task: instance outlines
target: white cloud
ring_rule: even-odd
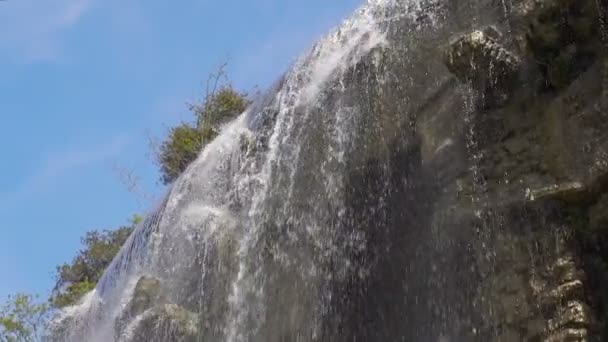
[[[103,144],[91,146],[74,147],[61,151],[51,152],[45,156],[37,169],[37,171],[28,177],[12,191],[0,192],[0,208],[6,208],[21,203],[39,194],[46,192],[55,185],[63,178],[67,177],[79,170],[99,163],[108,162],[113,158],[117,156],[123,151],[127,144],[127,140],[123,137],[117,137],[112,140]]]
[[[77,25],[93,4],[93,0],[6,0],[0,2],[0,54],[11,59],[22,62],[46,61],[56,59],[60,53],[63,34]]]

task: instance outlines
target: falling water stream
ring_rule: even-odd
[[[489,101],[500,96],[453,77],[460,74],[446,66],[445,51],[461,35],[489,25],[509,34],[489,35],[516,56],[506,61],[526,63],[521,42],[517,37],[517,20],[508,12],[530,1],[497,1],[369,0],[350,18],[311,48],[279,81],[218,135],[172,186],[162,204],[138,226],[97,286],[79,305],[66,309],[53,325],[52,340],[72,342],[141,341],[259,341],[263,342],[304,341],[523,341],[524,337],[505,337],[504,333],[525,334],[508,320],[492,294],[500,293],[494,280],[503,276],[502,262],[519,263],[514,251],[521,247],[526,258],[545,253],[549,259],[564,248],[561,230],[539,238],[532,227],[559,226],[547,208],[523,209],[513,204],[523,202],[524,191],[552,184],[558,178],[521,177],[509,184],[510,171],[488,179],[488,159],[494,156],[492,139],[501,135],[492,119],[479,120],[479,113],[493,113],[507,106]],[[502,88],[502,73],[491,89]],[[519,236],[504,232],[516,225]],[[472,56],[469,72],[477,72]],[[530,85],[519,90],[533,92]]]

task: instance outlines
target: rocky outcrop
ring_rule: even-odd
[[[128,313],[133,316],[137,315],[154,305],[161,302],[161,285],[159,279],[143,276],[138,281],[134,289],[133,297],[131,301],[128,305]]]
[[[365,340],[432,340],[517,342],[526,341],[594,341],[602,339],[607,305],[589,262],[590,253],[582,247],[581,231],[589,230],[589,218],[601,228],[603,205],[599,200],[606,191],[607,111],[601,107],[603,67],[594,1],[520,1],[495,17],[475,18],[482,24],[471,29],[469,13],[491,13],[497,2],[482,1],[450,3],[451,17],[461,17],[466,24],[447,27],[446,32],[459,32],[444,44],[412,43],[405,34],[398,38],[413,44],[414,56],[400,64],[394,50],[384,54],[380,67],[366,60],[346,85],[349,90],[353,82],[366,91],[353,92],[365,98],[363,111],[376,121],[365,118],[365,143],[354,158],[365,158],[369,164],[359,163],[349,182],[357,195],[352,203],[376,203],[373,198],[382,198],[384,211],[369,213],[363,204],[354,211],[353,220],[370,229],[370,246],[382,246],[382,252],[361,257],[365,260],[378,260],[376,274],[363,288],[348,289],[349,293],[370,293],[371,298],[345,312],[372,312],[348,325],[355,331],[350,335]],[[383,192],[377,183],[388,164],[389,190]],[[397,126],[404,137],[414,133],[418,141],[391,136]],[[438,54],[452,77],[447,77],[435,63]],[[401,94],[407,98],[408,106],[393,105]],[[399,327],[405,325],[420,327],[414,332]],[[397,311],[402,319],[396,323],[390,319]],[[394,285],[399,279],[396,272],[409,280]],[[411,77],[410,89],[402,84]],[[411,151],[416,142],[419,154]],[[605,263],[594,267],[608,269]],[[395,94],[402,86],[408,90]]]
[[[471,83],[474,88],[479,91],[486,104],[493,103],[501,103],[505,102],[512,89],[513,83],[520,66],[520,59],[512,52],[498,42],[502,35],[493,25],[488,27],[458,36],[452,40],[446,50],[444,58],[447,68],[462,81]]]
[[[517,15],[522,16],[526,27],[525,32],[526,42],[529,49],[546,77],[546,85],[556,88],[562,88],[567,85],[579,74],[580,70],[590,66],[593,60],[597,55],[600,42],[599,21],[599,15],[596,1],[592,0],[524,0],[516,8]]]
[[[238,131],[233,152],[228,143],[208,152],[206,162],[185,172],[186,180],[173,189],[158,237],[163,241],[150,247],[155,267],[150,273],[161,278],[141,278],[116,323],[115,337],[123,342],[152,341],[233,340],[275,342],[294,341],[420,341],[505,342],[608,341],[608,215],[608,111],[605,105],[606,56],[600,43],[594,0],[517,0],[409,1],[370,1],[373,6],[313,50],[277,87],[275,91],[249,111],[253,137]]]
[[[589,228],[593,231],[600,233],[604,233],[606,228],[608,228],[608,194],[603,194],[597,203],[596,203],[589,208]]]
[[[605,251],[590,252],[585,246],[598,241],[598,232],[606,225],[607,159],[606,109],[602,105],[602,53],[598,30],[598,10],[595,1],[543,0],[526,0],[516,3],[510,21],[511,34],[505,41],[492,29],[482,28],[456,37],[446,49],[444,61],[447,67],[459,81],[473,88],[473,97],[488,97],[477,79],[490,80],[496,90],[517,89],[510,100],[479,107],[471,117],[470,151],[478,156],[477,180],[461,182],[460,192],[468,195],[452,201],[453,205],[480,212],[478,226],[491,230],[482,234],[484,246],[477,256],[481,278],[475,306],[487,312],[488,319],[481,318],[468,328],[476,332],[469,340],[496,341],[593,341],[607,337],[601,332],[608,326],[605,316],[606,303],[597,289],[597,273],[606,272],[596,263]],[[531,77],[517,73],[538,68],[539,82],[530,82]],[[444,198],[452,197],[448,186]]]
[[[132,298],[115,324],[116,332],[116,340],[120,342],[135,342],[139,341],[162,342],[169,340],[179,342],[191,342],[198,341],[200,319],[198,315],[178,305],[168,303],[162,294],[161,282],[156,278],[144,276],[138,280],[133,291]],[[155,333],[162,330],[162,335]]]
[[[526,197],[531,201],[547,200],[548,199],[570,202],[574,202],[581,201],[587,194],[585,191],[586,189],[582,183],[578,182],[566,182],[568,183],[554,184],[546,187],[534,189],[527,189],[526,193]]]
[[[141,341],[158,342],[172,341],[179,342],[194,342],[199,341],[199,328],[198,330],[199,316],[173,304],[163,304],[147,310],[130,321],[116,341],[123,342],[137,342]],[[156,332],[163,331],[162,335]]]
[[[489,211],[485,221],[494,225],[501,221],[498,230],[487,232],[483,240],[486,246],[477,257],[480,268],[480,286],[474,300],[474,307],[486,313],[468,328],[476,332],[474,336],[465,340],[474,341],[495,341],[508,342],[531,341],[593,341],[597,336],[597,322],[598,312],[592,308],[584,262],[576,247],[577,241],[572,235],[576,227],[563,225],[568,220],[563,207],[552,207],[547,203],[540,206],[537,202],[533,207],[520,204],[507,208],[495,208]]]

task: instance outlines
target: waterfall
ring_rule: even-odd
[[[570,246],[567,219],[560,216],[556,202],[563,194],[561,182],[569,170],[546,170],[533,162],[554,149],[540,151],[535,147],[537,136],[530,133],[545,122],[531,109],[526,109],[513,98],[527,99],[530,108],[538,108],[538,84],[548,76],[527,58],[536,51],[525,44],[526,23],[537,14],[531,0],[514,1],[505,7],[504,1],[369,0],[356,13],[310,49],[278,82],[217,136],[172,186],[163,202],[136,229],[95,288],[76,306],[68,308],[53,322],[52,341],[82,342],[131,341],[432,341],[519,341],[563,332],[549,309],[540,310],[538,291],[551,292],[557,264],[581,270],[582,265]],[[553,324],[534,330],[523,323],[536,319]],[[546,145],[560,146],[552,126]],[[567,83],[584,74],[593,63],[586,63]],[[511,164],[509,150],[517,149],[521,158]],[[572,298],[568,305],[587,305],[580,296]],[[535,193],[541,202],[527,200],[525,194]],[[532,285],[537,277],[544,286],[542,291]],[[500,306],[508,296],[514,308]],[[557,101],[554,94],[543,97],[543,101]],[[586,329],[585,320],[575,327]]]

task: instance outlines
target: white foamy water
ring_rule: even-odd
[[[347,73],[374,49],[389,47],[389,42],[379,20],[387,21],[386,11],[395,1],[372,0],[330,34],[318,42],[286,75],[280,87],[264,107],[264,112],[255,112],[255,105],[223,128],[218,137],[205,147],[198,158],[173,185],[161,206],[136,229],[102,279],[97,289],[87,296],[79,306],[68,308],[55,325],[57,340],[73,342],[104,342],[119,338],[124,342],[152,316],[148,310],[126,321],[126,331],[117,332],[117,321],[127,313],[136,283],[143,276],[159,279],[166,303],[174,303],[200,316],[208,339],[235,342],[263,340],[272,334],[272,342],[290,330],[303,329],[304,340],[317,338],[332,295],[330,288],[331,282],[353,272],[363,275],[365,270],[355,270],[355,262],[348,257],[347,249],[363,250],[364,233],[356,231],[345,237],[335,228],[347,218],[344,206],[346,158],[362,114],[355,107],[345,105],[325,115],[321,109],[328,88],[342,86]],[[273,291],[285,291],[288,317],[278,317],[275,310],[283,304],[275,302]],[[266,127],[254,129],[249,126],[257,118],[268,118]],[[169,341],[174,332],[160,332],[159,341]],[[421,11],[420,1],[411,1],[411,11]],[[329,271],[330,266],[340,270],[336,272]]]

